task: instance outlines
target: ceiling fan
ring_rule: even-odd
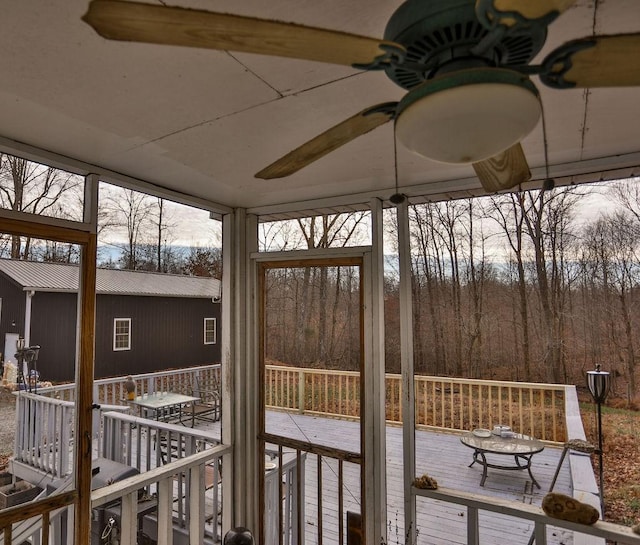
[[[389,78],[408,92],[400,101],[372,105],[307,142],[258,172],[255,177],[270,179],[288,176],[345,144],[393,119],[397,137],[408,149],[439,162],[472,164],[485,190],[492,192],[516,186],[532,177],[520,141],[536,127],[541,114],[539,94],[529,75],[538,75],[541,81],[552,88],[640,86],[640,33],[608,36],[591,36],[568,42],[551,52],[539,67],[528,64],[545,44],[548,26],[577,0],[405,0],[389,19],[382,40],[330,30],[250,17],[118,0],[92,0],[83,20],[108,39],[237,51],[295,58],[352,66],[362,70],[384,70]]]

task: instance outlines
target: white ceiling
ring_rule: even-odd
[[[394,192],[393,129],[391,122],[370,132],[287,179],[267,181],[254,178],[255,172],[322,131],[372,104],[400,99],[404,92],[380,72],[359,72],[347,67],[247,54],[109,41],[100,37],[81,20],[89,0],[24,0],[3,4],[0,34],[0,136],[227,206],[266,211],[298,207],[288,203],[339,198],[340,202],[365,202],[369,196],[387,197]],[[553,91],[533,78],[542,95],[546,119],[551,176],[558,177],[589,174],[577,180],[592,180],[619,168],[624,175],[640,164],[640,88]],[[401,2],[396,0],[170,0],[172,4],[302,23],[382,38],[387,19]],[[640,2],[636,0],[580,0],[550,27],[546,46],[537,60],[566,40],[589,35],[640,31]],[[442,195],[481,191],[471,167],[439,164],[398,149],[398,169],[401,191],[416,196]],[[522,142],[535,179],[544,179],[544,145],[541,125]]]

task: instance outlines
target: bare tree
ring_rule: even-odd
[[[622,364],[628,387],[626,394],[629,401],[636,395],[636,355],[637,349],[635,340],[638,323],[638,317],[634,309],[637,304],[635,293],[640,286],[640,262],[638,254],[637,219],[627,210],[607,214],[585,228],[585,243],[592,258],[589,262],[592,271],[592,277],[597,283],[597,288],[604,293],[606,323],[605,327],[611,349],[607,352]],[[594,343],[598,343],[597,337],[590,340]]]
[[[567,376],[563,348],[564,334],[563,330],[564,280],[564,271],[562,267],[567,240],[571,236],[569,227],[578,195],[574,187],[566,187],[548,191],[543,190],[525,193],[525,199],[520,201],[526,234],[533,247],[534,257],[535,286],[541,311],[543,345],[544,349],[543,358],[546,379],[555,382],[564,382]]]
[[[124,269],[137,270],[143,261],[141,254],[144,237],[148,236],[149,231],[152,227],[151,219],[153,199],[147,195],[131,190],[119,188],[110,188],[105,198],[101,200],[101,205],[109,217],[110,231],[118,230],[122,232],[125,239],[124,243],[116,241],[112,243],[121,253],[120,261]]]
[[[74,219],[81,219],[73,216],[79,214],[72,205],[74,203],[73,194],[81,191],[83,184],[82,177],[51,167],[44,166],[22,158],[6,154],[0,154],[0,203],[2,207],[19,212],[26,212],[32,214]],[[11,238],[11,247],[10,256],[15,259],[27,259],[31,257],[32,249],[32,238],[14,235]]]
[[[494,220],[499,225],[506,240],[515,264],[520,324],[520,341],[515,342],[516,357],[520,351],[517,347],[521,346],[522,361],[524,369],[524,377],[526,381],[532,380],[531,369],[531,359],[527,284],[525,271],[523,237],[524,213],[524,193],[520,192],[501,197],[491,197],[488,217]],[[516,323],[514,319],[514,327]]]
[[[157,197],[155,204],[150,215],[150,222],[155,233],[155,238],[153,246],[155,247],[155,270],[158,272],[169,272],[172,262],[175,261],[175,253],[170,246],[174,238],[170,236],[172,231],[177,225],[165,199]]]

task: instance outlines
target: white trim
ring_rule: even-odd
[[[25,347],[30,346],[30,337],[32,310],[32,299],[36,292],[32,290],[26,290],[25,310],[24,325],[24,332],[23,334],[25,342]]]
[[[215,345],[217,342],[217,319],[214,317],[203,317],[203,343],[206,345]],[[213,336],[213,340],[208,342],[207,337],[207,324],[213,322],[213,331],[212,329]]]
[[[114,318],[113,323],[113,351],[124,351],[131,350],[131,318]],[[117,335],[117,322],[125,322],[128,324],[127,339],[127,347],[116,347]],[[119,335],[123,335],[122,333]]]
[[[298,259],[310,260],[315,258],[318,259],[348,257],[361,257],[366,253],[371,251],[371,246],[355,246],[351,247],[331,248],[326,249],[322,248],[307,250],[277,251],[278,252],[255,252],[251,254],[251,258],[256,262],[273,261],[292,261]]]
[[[360,408],[364,418],[364,442],[362,450],[364,456],[365,498],[366,513],[364,530],[366,543],[387,543],[387,502],[386,455],[385,382],[383,266],[383,212],[382,201],[373,198],[370,203],[372,219],[371,223],[372,243],[371,252],[364,254],[362,275],[364,318],[364,406]]]
[[[234,294],[235,281],[237,266],[236,249],[234,242],[237,236],[235,214],[223,215],[222,222],[223,271],[221,283],[221,293],[230,294],[222,298],[220,306],[221,332],[220,338],[221,362],[220,372],[221,376],[221,437],[223,445],[233,446],[236,427],[235,406],[239,403],[235,399],[234,379],[237,374],[237,363],[235,359],[237,336],[242,333],[234,328],[234,317],[237,311],[237,302],[238,296]],[[225,492],[222,501],[222,508],[221,535],[225,535],[227,531],[233,527],[235,512],[234,475],[234,453],[231,449],[223,458],[222,469],[222,488]]]
[[[166,199],[178,203],[209,211],[214,214],[225,214],[231,211],[230,207],[163,187],[104,168],[55,153],[4,137],[0,136],[0,149],[6,152],[32,161],[80,175],[95,174],[104,182]]]
[[[371,191],[313,199],[250,207],[246,212],[258,215],[261,221],[283,220],[316,215],[320,213],[335,214],[367,210],[370,200],[379,198],[386,199],[388,195],[399,192],[408,196],[411,203],[432,202],[461,198],[478,197],[489,195],[480,185],[476,176],[453,179],[427,181],[415,180],[415,182],[400,186],[394,191],[393,185]],[[640,151],[602,157],[580,161],[576,161],[550,166],[549,173],[542,167],[531,168],[532,180],[522,185],[522,189],[539,189],[548,177],[554,178],[556,186],[580,183],[593,183],[608,180],[624,179],[640,175]],[[384,206],[393,206],[389,201],[384,200]]]
[[[400,337],[402,379],[401,388],[403,432],[404,503],[404,521],[406,545],[413,545],[417,543],[416,499],[413,493],[412,483],[416,473],[415,452],[415,396],[414,373],[413,322],[413,304],[411,282],[411,246],[408,204],[406,200],[397,206],[397,230],[399,254],[399,268],[400,272],[399,289]]]

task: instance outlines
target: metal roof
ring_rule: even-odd
[[[177,297],[211,298],[220,296],[221,284],[219,280],[212,278],[165,274],[140,271],[131,271],[111,269],[97,269],[96,290],[100,294]],[[0,271],[22,287],[26,291],[63,292],[77,292],[79,266],[67,264],[0,259]]]

